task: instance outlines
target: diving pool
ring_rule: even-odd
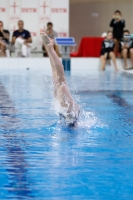
[[[96,66],[87,66],[79,64],[73,66],[71,73],[66,73],[67,80],[73,95],[81,107],[81,115],[77,127],[73,128],[69,128],[59,124],[58,119],[53,106],[53,89],[51,81],[51,71],[47,64],[43,67],[43,63],[38,63],[35,59],[31,60],[20,60],[3,61],[3,66],[0,66],[0,199],[5,200],[9,199],[16,200],[34,200],[82,200],[132,200],[133,198],[133,75],[120,71],[116,73],[109,65],[104,72],[99,72]]]

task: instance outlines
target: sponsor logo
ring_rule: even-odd
[[[16,8],[19,7],[16,3],[15,1],[13,4],[14,5],[9,6],[13,8],[13,11],[15,15],[16,13]]]
[[[51,11],[53,13],[67,13],[67,9],[65,8],[52,8]]]
[[[40,21],[45,21],[43,20],[48,21],[51,19],[48,17],[40,17]]]
[[[20,18],[16,16],[12,17],[10,17],[10,20],[19,20]]]
[[[43,4],[44,5],[39,6],[43,8],[43,12],[45,15],[46,11],[46,7],[47,9],[49,7],[45,1]]]
[[[6,8],[4,8],[0,7],[0,12],[6,12]]]
[[[65,32],[58,32],[58,37],[67,37],[67,33]]]
[[[23,13],[36,13],[37,12],[37,8],[22,8],[21,11]]]

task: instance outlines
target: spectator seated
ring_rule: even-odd
[[[19,29],[13,32],[12,42],[15,46],[15,53],[16,57],[28,57],[30,56],[31,48],[30,44],[28,43],[32,43],[32,41],[31,37],[30,32],[26,30],[23,28],[24,24],[22,20],[21,19],[18,23],[18,25]]]
[[[2,21],[0,21],[0,56],[3,57],[10,57],[9,44],[9,40],[10,32],[9,31],[4,29],[4,26]]]
[[[47,25],[46,34],[47,34],[49,38],[54,39],[56,37],[58,37],[58,35],[56,31],[54,30],[53,29],[53,23],[52,22],[48,22]],[[43,52],[43,56],[47,57],[48,56],[47,51],[44,45],[42,45],[42,49],[44,53]],[[53,44],[54,49],[58,56],[60,56],[59,50],[57,45],[55,44]]]

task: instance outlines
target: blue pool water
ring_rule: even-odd
[[[69,128],[59,124],[52,103],[53,95],[50,74],[47,70],[33,69],[26,70],[26,66],[21,69],[1,69],[0,72],[0,199],[5,200],[9,199],[16,200],[20,199],[25,200],[33,199],[38,200],[75,200],[79,199],[114,200],[133,200],[133,88],[133,76],[120,72],[116,73],[112,70],[108,69],[104,72],[85,70],[82,66],[82,75],[78,74],[66,74],[70,86],[73,94],[81,107],[81,115],[77,127],[73,128]]]

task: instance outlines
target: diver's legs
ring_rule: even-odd
[[[42,38],[43,41],[48,53],[52,67],[53,74],[54,73],[56,73],[56,75],[58,78],[58,82],[61,83],[63,82],[66,83],[66,80],[65,79],[63,66],[60,60],[60,59],[56,53],[53,47],[52,41],[49,39],[46,33],[41,31],[40,34]]]

